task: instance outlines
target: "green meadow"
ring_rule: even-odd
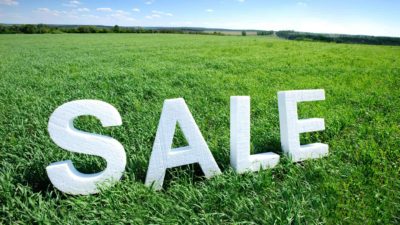
[[[122,223],[145,224],[400,224],[400,47],[322,43],[307,41],[289,41],[271,37],[186,35],[172,34],[46,34],[42,35],[0,35],[0,224],[84,224],[118,224]],[[53,143],[48,134],[47,125],[50,114],[61,104],[77,99],[97,99],[110,103],[119,110],[123,120],[123,126],[103,128],[97,118],[86,116],[76,119],[74,123],[78,129],[114,137],[124,146],[127,156],[126,171],[121,181],[111,188],[106,188],[99,194],[87,196],[73,196],[62,193],[54,188],[48,179],[45,168],[53,162],[71,159],[78,170],[87,173],[99,172],[107,166],[102,158],[65,151]],[[184,98],[223,174],[206,180],[197,164],[167,170],[163,191],[153,191],[143,185],[164,99]],[[283,154],[280,145],[277,91],[301,89],[326,89],[326,101],[299,103],[299,118],[325,117],[326,131],[301,134],[302,144],[317,142],[329,144],[329,157],[294,164]],[[251,128],[252,154],[271,151],[281,155],[281,160],[277,167],[256,173],[235,174],[229,164],[229,108],[230,96],[251,95]],[[185,145],[183,135],[177,131],[173,146]]]

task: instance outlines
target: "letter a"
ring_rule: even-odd
[[[208,178],[221,173],[219,168],[208,147],[185,102],[182,98],[165,100],[154,144],[146,177],[145,185],[150,186],[157,190],[161,189],[162,187],[166,171],[166,169],[194,163],[199,163],[200,166],[206,177]],[[177,122],[179,124],[184,135],[189,145],[187,147],[183,147],[172,149],[172,144]]]

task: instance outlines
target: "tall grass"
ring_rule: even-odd
[[[62,35],[0,35],[0,223],[24,224],[29,223],[66,223],[70,224],[95,223],[211,224],[222,223],[251,224],[339,224],[400,224],[400,218],[400,47],[354,45],[288,41],[271,38],[250,37],[179,35],[132,35],[128,34]],[[67,196],[54,189],[46,175],[45,167],[52,162],[71,159],[78,170],[89,173],[103,170],[106,164],[101,158],[63,151],[51,141],[47,132],[48,117],[58,105],[75,99],[99,99],[114,105],[123,116],[123,126],[103,129],[98,120],[91,117],[81,117],[75,121],[76,128],[111,136],[123,144],[127,153],[128,161],[125,174],[121,182],[97,195],[85,196]],[[185,99],[223,174],[209,180],[203,179],[197,164],[169,170],[162,192],[154,192],[143,185],[163,100],[178,97]],[[330,145],[330,157],[298,163],[291,163],[280,150],[277,100],[276,91],[322,88],[326,91],[326,101],[299,104],[300,117],[324,117],[326,122],[326,131],[301,135],[301,143],[322,142]],[[274,169],[240,175],[233,173],[229,163],[229,97],[235,95],[251,95],[252,153],[272,151],[282,155],[280,164]],[[176,146],[185,142],[181,134],[175,139]]]

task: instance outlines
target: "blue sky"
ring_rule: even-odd
[[[28,0],[0,0],[0,23],[37,23],[60,24],[84,24],[138,26],[181,26],[222,28],[278,30],[290,29],[301,31],[335,33],[400,36],[400,0],[282,0],[152,0]]]

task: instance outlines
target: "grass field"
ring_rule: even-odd
[[[222,223],[240,224],[400,224],[400,47],[333,44],[312,42],[290,41],[261,37],[185,35],[90,34],[86,35],[67,34],[63,35],[0,35],[0,223],[9,224],[44,223],[93,224],[97,223],[210,224]],[[79,129],[112,136],[124,145],[128,160],[125,174],[121,182],[97,195],[85,196],[69,196],[55,190],[46,175],[45,167],[52,162],[71,159],[78,170],[90,173],[105,169],[105,162],[100,158],[63,151],[52,142],[47,132],[47,124],[50,114],[63,103],[79,99],[98,99],[108,102],[118,109],[123,119],[123,126],[104,129],[93,117],[81,117],[74,123]],[[223,174],[206,181],[197,165],[168,170],[163,190],[158,192],[150,190],[143,184],[164,99],[184,97]],[[322,142],[330,145],[330,157],[293,164],[283,155],[280,147],[277,91],[322,88],[326,91],[326,101],[299,104],[300,117],[324,117],[326,124],[326,131],[301,135],[302,143]],[[236,175],[229,165],[229,98],[234,95],[251,95],[252,153],[271,151],[281,154],[281,162],[276,168],[256,173]],[[175,146],[183,143],[182,136],[177,136]]]

